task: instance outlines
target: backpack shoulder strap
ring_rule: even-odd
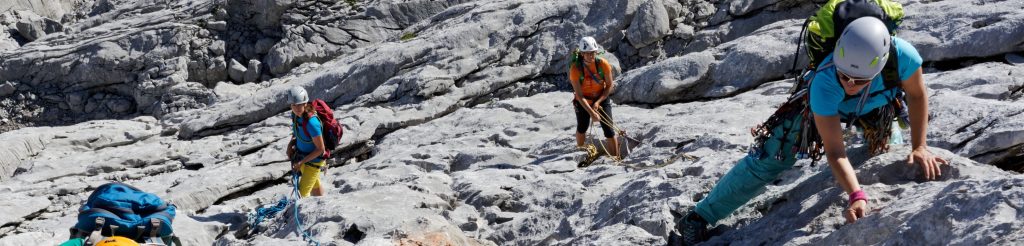
[[[604,82],[604,74],[601,68],[601,59],[596,57],[595,58],[595,67],[597,68],[597,72],[601,77],[599,78],[595,76],[593,71],[588,69],[585,66],[582,61],[581,59],[580,64],[580,68],[582,72],[580,81],[582,83],[584,75],[590,75],[594,80],[597,84],[603,84]]]
[[[829,62],[822,64],[817,68],[815,72],[821,72],[828,68],[832,67],[834,66],[834,62],[830,60]]]
[[[807,87],[809,88],[809,84],[813,82],[814,78],[820,73],[829,68],[834,67],[834,63],[831,61],[824,63],[814,69],[814,70],[810,75],[806,81],[808,85]]]
[[[311,134],[309,132],[306,126],[307,122],[308,124],[308,119],[306,122],[302,122],[301,119],[303,117],[299,117],[293,116],[293,120],[294,124],[301,128],[304,131],[302,131],[309,140],[310,141],[305,141],[301,139],[299,139],[300,141],[307,142],[311,142],[312,140]]]
[[[583,83],[585,76],[582,59],[579,58],[579,53],[578,53],[574,51],[570,64],[569,68],[570,70],[575,69],[579,69],[580,73],[578,77],[578,83]]]
[[[796,70],[796,66],[799,59],[799,53],[800,49],[804,42],[805,35],[807,27],[809,26],[812,20],[813,16],[806,18],[798,35],[797,43],[798,43],[796,50],[793,56],[793,61],[792,65],[791,70]],[[809,59],[810,62],[813,63],[813,59]]]
[[[595,60],[597,71],[600,77],[600,79],[604,80],[606,78],[605,74],[603,70],[603,65],[607,63],[606,62],[605,60],[600,58],[601,57],[596,57]]]
[[[900,87],[902,81],[901,80],[899,74],[900,69],[899,68],[896,46],[894,43],[891,43],[889,53],[889,58],[883,68],[882,73],[884,84],[886,90],[898,87]]]

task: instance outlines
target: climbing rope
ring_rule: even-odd
[[[594,125],[595,121],[591,120],[585,137],[588,146],[597,146],[599,145],[604,152],[605,153],[610,155],[611,153],[608,148],[603,141],[597,139],[591,135],[591,131],[595,128]],[[625,132],[609,119],[603,116],[609,115],[604,111],[604,108],[599,108],[599,121],[607,125],[620,136],[624,136]],[[616,147],[617,156],[612,156],[612,158],[616,164],[621,164],[623,158],[621,158],[621,150]],[[596,151],[592,151],[588,149],[589,159],[593,159],[596,154]],[[629,144],[626,144],[627,152],[630,152],[629,148]],[[594,144],[595,141],[597,144]],[[591,162],[594,160],[590,160]]]
[[[268,207],[258,207],[254,213],[249,215],[249,224],[253,226],[253,232],[258,231],[258,227],[261,222],[266,218],[275,216],[278,213],[286,209],[289,204],[291,203],[287,197],[282,197],[274,206]]]
[[[617,133],[617,136],[622,138],[616,139],[619,141],[626,141],[626,144],[618,144],[626,147],[626,153],[632,153],[632,150],[628,141],[638,141],[626,135],[626,131],[620,128],[610,119],[603,117],[599,117],[600,121],[605,124],[609,126],[613,131]],[[616,159],[616,163],[621,163],[622,159],[622,150],[617,148],[617,154],[619,155]],[[598,109],[601,115],[609,115],[603,107]],[[607,147],[606,149],[602,143],[602,146],[605,150],[607,154]]]
[[[594,144],[590,134],[593,126],[593,122],[591,120],[591,124],[588,128],[585,134],[584,141],[585,141],[584,146],[580,147],[586,152],[587,156],[583,160],[579,162],[578,167],[584,167],[589,166],[592,162],[596,160],[598,153],[597,149]]]
[[[299,175],[296,171],[292,173],[293,185],[293,189],[292,196],[295,197],[295,204],[293,205],[294,211],[294,216],[296,224],[296,233],[302,236],[304,240],[317,246],[321,243],[318,241],[309,234],[307,230],[300,229],[303,227],[299,218],[299,211],[298,200],[300,196],[298,188],[299,184]]]
[[[615,132],[620,133],[624,133],[624,130],[623,130],[616,125],[613,121],[604,117],[599,117],[600,121],[610,126]],[[610,115],[605,111],[604,110],[603,106],[602,108],[598,108],[600,114],[603,115]]]
[[[275,216],[278,213],[285,210],[288,205],[292,205],[296,224],[296,234],[301,235],[308,243],[319,246],[320,242],[318,241],[309,234],[307,230],[302,230],[302,225],[299,219],[299,214],[298,201],[300,197],[298,188],[300,175],[296,172],[292,172],[292,180],[293,188],[291,193],[291,197],[282,197],[275,205],[268,207],[258,207],[254,213],[249,215],[249,223],[254,227],[253,232],[257,231],[260,223],[266,218]]]

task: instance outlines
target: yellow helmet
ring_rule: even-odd
[[[95,246],[138,246],[140,245],[131,239],[125,237],[117,236],[113,236],[111,237],[105,238],[98,242]]]

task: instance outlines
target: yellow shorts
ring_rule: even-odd
[[[298,190],[299,188],[300,197],[308,197],[313,189],[320,187],[320,177],[321,169],[326,163],[325,161],[306,163],[300,167],[301,175]]]

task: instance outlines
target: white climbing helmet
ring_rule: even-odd
[[[594,52],[599,50],[599,46],[596,41],[593,37],[588,36],[580,39],[578,46],[579,51],[582,52]]]
[[[850,23],[845,29],[837,41],[833,56],[834,63],[839,71],[849,76],[860,78],[872,78],[876,76],[881,72],[889,57],[889,53],[891,42],[891,37],[885,24],[877,18],[873,17],[861,17]]]
[[[296,86],[297,87],[292,87],[289,91],[288,99],[291,104],[303,104],[309,102],[309,98],[307,92],[303,88]]]

